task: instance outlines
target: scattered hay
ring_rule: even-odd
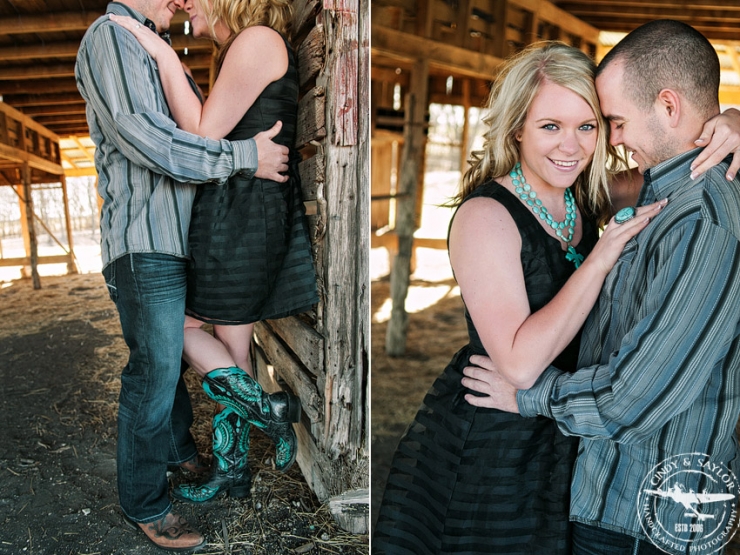
[[[298,553],[363,555],[369,553],[368,537],[348,534],[338,528],[325,505],[321,504],[307,485],[297,465],[284,474],[274,470],[274,446],[267,436],[256,430],[251,435],[249,461],[254,476],[251,498],[239,500],[223,497],[204,508],[179,504],[176,509],[201,526],[211,541],[202,554],[271,555]],[[101,440],[114,435],[121,370],[128,358],[128,350],[121,336],[117,311],[108,296],[103,278],[98,273],[41,278],[42,289],[34,291],[30,280],[21,280],[0,284],[0,339],[12,336],[21,337],[46,331],[52,321],[57,329],[80,330],[79,321],[99,330],[94,366],[85,368],[84,380],[91,385],[73,393],[74,402],[55,410],[64,424],[73,427],[92,426]],[[200,379],[192,372],[186,372],[186,382],[191,393],[195,421],[192,431],[200,451],[210,455],[211,420],[217,405],[206,396],[200,385]],[[65,338],[49,336],[47,347],[53,354],[57,340],[89,341],[94,340],[78,333]],[[31,391],[27,397],[30,403],[43,397],[43,391]],[[44,421],[36,421],[36,433],[42,437]],[[84,452],[90,453],[96,446],[84,445]],[[185,477],[178,474],[172,477],[175,483]]]

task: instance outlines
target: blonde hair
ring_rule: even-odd
[[[217,67],[220,67],[226,52],[233,41],[240,32],[251,26],[268,26],[289,40],[293,13],[292,0],[192,0],[198,3],[205,16],[211,35],[215,37],[215,25],[219,21],[227,27],[232,35],[219,48]]]
[[[503,176],[510,172],[520,157],[517,136],[523,127],[530,107],[542,84],[548,82],[564,87],[582,97],[596,115],[598,123],[596,148],[591,162],[575,181],[575,197],[580,209],[601,224],[606,223],[610,209],[610,200],[608,188],[609,177],[618,171],[620,157],[609,143],[609,128],[601,113],[594,83],[595,64],[585,53],[564,43],[553,41],[534,43],[507,61],[493,84],[487,106],[488,114],[482,119],[487,126],[484,136],[483,150],[471,152],[470,167],[463,177],[460,191],[455,200],[458,204],[479,186],[492,178]]]

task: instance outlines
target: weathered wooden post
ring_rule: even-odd
[[[258,323],[255,327],[257,377],[268,392],[285,385],[300,397],[305,419],[295,427],[299,442],[297,461],[310,487],[320,500],[327,502],[338,523],[349,532],[366,533],[369,525],[369,399],[367,388],[369,373],[369,157],[368,148],[369,6],[366,0],[296,0],[294,21],[301,93],[296,144],[304,159],[299,168],[307,211],[321,302],[310,314]]]
[[[391,356],[400,356],[405,352],[408,317],[405,308],[405,301],[408,291],[410,277],[413,248],[413,237],[416,227],[417,189],[423,165],[425,142],[425,132],[428,91],[429,63],[427,59],[420,59],[414,64],[411,74],[411,84],[405,109],[406,119],[404,126],[404,142],[397,198],[396,233],[398,240],[398,250],[392,265],[390,283],[392,306],[391,316],[387,328],[385,345],[387,354]]]
[[[40,278],[38,272],[38,248],[34,222],[34,215],[32,195],[31,170],[28,164],[24,163],[21,168],[22,183],[21,188],[22,192],[21,211],[22,216],[21,220],[24,233],[24,242],[26,250],[26,254],[30,259],[30,272],[34,289],[37,290],[41,288]]]

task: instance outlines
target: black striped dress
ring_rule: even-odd
[[[267,86],[227,138],[231,140],[247,139],[272,127],[277,120],[284,122],[281,131],[274,141],[291,148],[290,179],[285,183],[235,175],[224,186],[204,185],[199,187],[194,203],[189,234],[191,260],[188,271],[187,312],[202,320],[216,324],[242,324],[304,312],[317,302],[316,281],[297,165],[300,158],[294,149],[297,113],[298,86],[295,59],[288,42],[289,66],[285,76]]]
[[[394,457],[372,542],[372,553],[380,555],[469,554],[563,555],[571,553],[568,518],[571,469],[576,455],[578,439],[562,436],[552,421],[543,417],[528,419],[495,410],[473,407],[463,399],[467,390],[461,385],[462,371],[472,354],[486,354],[469,315],[466,311],[470,342],[458,352],[427,394],[415,419],[400,442]],[[495,199],[505,206],[517,223],[522,240],[521,258],[531,310],[536,311],[549,302],[575,270],[573,264],[566,260],[559,242],[546,233],[529,209],[504,187],[492,182],[481,186],[467,198],[482,196]],[[576,370],[579,341],[577,337],[553,363],[564,371]],[[584,255],[590,252],[597,238],[596,227],[587,221],[577,251]]]

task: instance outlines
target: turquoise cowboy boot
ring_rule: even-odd
[[[215,369],[204,376],[203,388],[211,398],[237,412],[250,423],[263,431],[276,443],[276,469],[286,471],[295,461],[297,450],[297,440],[292,424],[299,421],[301,409],[298,398],[285,392],[270,394],[265,393],[257,382],[244,371],[236,367]]]
[[[179,484],[173,491],[173,496],[178,499],[198,503],[209,501],[221,493],[226,492],[230,497],[242,498],[250,496],[251,480],[251,473],[248,466],[247,458],[249,447],[249,423],[236,412],[229,408],[225,408],[213,418],[213,448],[214,462],[209,478],[198,484]]]

